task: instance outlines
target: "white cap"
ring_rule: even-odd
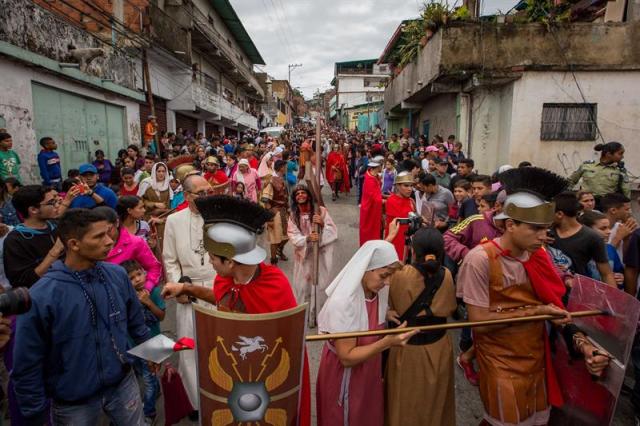
[[[238,165],[245,165],[250,166],[249,161],[246,159],[241,159],[238,161]]]

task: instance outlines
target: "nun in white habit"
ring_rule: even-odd
[[[316,399],[318,425],[382,426],[384,421],[384,405],[381,352],[392,346],[404,345],[415,332],[408,332],[403,334],[389,335],[381,338],[376,336],[328,341],[323,348],[317,381]],[[367,242],[359,249],[326,290],[328,298],[318,317],[318,328],[320,333],[330,333],[375,330],[384,328],[388,299],[388,286],[391,276],[402,267],[392,243],[380,240],[373,240]]]

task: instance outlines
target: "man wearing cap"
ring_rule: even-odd
[[[435,166],[435,170],[431,173],[434,177],[436,179],[436,183],[440,186],[446,188],[450,188],[451,177],[447,172],[448,168],[448,164],[447,160],[439,158],[434,158]]]
[[[282,271],[274,265],[265,264],[266,251],[257,244],[258,234],[272,217],[271,213],[258,205],[247,200],[224,196],[202,198],[196,201],[197,207],[202,214],[205,225],[200,231],[203,235],[204,247],[209,255],[209,260],[217,274],[214,283],[214,290],[184,283],[171,282],[166,284],[162,292],[165,298],[184,296],[194,297],[216,305],[219,310],[252,314],[276,312],[296,307],[297,303],[288,280]],[[305,356],[298,425],[310,425],[310,387],[308,363]]]
[[[207,253],[204,246],[202,230],[205,223],[194,200],[209,195],[211,188],[208,182],[201,176],[191,174],[183,178],[182,182],[184,195],[187,208],[167,216],[164,234],[164,240],[162,256],[167,282],[177,282],[183,277],[189,277],[193,286],[200,286],[211,292],[215,275],[208,261]],[[178,369],[193,407],[197,410],[199,402],[197,388],[196,361],[193,351],[184,351],[179,353]],[[187,297],[177,298],[176,315],[177,336],[181,337],[185,336],[192,337],[194,333],[192,314],[193,310]]]
[[[359,240],[361,245],[370,240],[377,240],[381,238],[382,224],[382,207],[383,203],[382,199],[381,184],[379,176],[382,167],[383,157],[379,156],[372,159],[368,162],[362,190],[362,198],[360,207]]]
[[[117,202],[117,196],[110,188],[98,183],[98,172],[95,166],[88,163],[84,163],[79,166],[80,178],[82,182],[86,186],[81,194],[72,201],[70,208],[93,208],[99,205],[105,205],[115,209]]]
[[[503,236],[480,245],[470,251],[464,259],[457,280],[457,294],[467,305],[469,320],[478,321],[546,314],[557,315],[554,325],[563,325],[558,334],[563,336],[572,357],[584,357],[586,367],[592,375],[600,376],[608,363],[608,357],[599,354],[584,334],[572,323],[562,301],[565,291],[565,287],[543,246],[547,238],[547,230],[554,220],[554,203],[546,202],[567,187],[567,180],[543,169],[537,169],[523,173],[521,169],[513,169],[500,176],[508,192],[502,213],[495,217],[506,222]],[[544,425],[548,423],[552,405],[559,408],[564,402],[551,359],[551,353],[544,321],[474,328],[474,341],[479,368],[479,389],[485,412],[482,425]]]
[[[397,218],[407,218],[410,213],[416,213],[416,208],[415,203],[412,197],[413,193],[414,179],[412,173],[408,171],[402,171],[396,175],[394,183],[395,187],[395,192],[389,196],[385,204],[385,235],[389,234],[389,227],[392,221]],[[408,224],[400,224],[398,233],[392,241],[400,260],[404,261],[406,257],[405,248],[405,239],[408,228]]]
[[[220,163],[217,157],[213,156],[208,156],[205,161],[205,169],[204,178],[208,181],[212,188],[214,194],[217,195],[223,194],[227,191],[229,180],[225,173],[220,169]]]

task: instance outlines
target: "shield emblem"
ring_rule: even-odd
[[[300,401],[307,305],[303,305],[281,312],[262,314],[244,314],[224,312],[194,305],[201,424],[216,426],[251,424],[284,426],[297,424]]]
[[[618,397],[624,381],[625,370],[630,359],[630,355],[640,315],[640,301],[624,292],[601,282],[577,274],[571,291],[567,307],[570,312],[597,309],[609,311],[613,315],[576,318],[573,322],[584,331],[595,346],[602,348],[613,356],[603,377],[596,379],[592,378],[585,367],[583,360],[571,360],[563,339],[556,339],[556,350],[554,356],[554,365],[565,402],[562,408],[554,411],[550,425],[574,426],[610,425],[614,415]]]

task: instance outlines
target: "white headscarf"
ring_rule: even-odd
[[[169,198],[173,200],[173,192],[169,184],[171,179],[168,169],[165,163],[159,162],[153,165],[151,173],[151,176],[145,179],[140,183],[138,192],[138,196],[142,197],[149,187],[153,189],[159,197],[160,193],[169,190]],[[162,165],[165,169],[166,173],[164,181],[160,182],[157,181],[157,168]]]
[[[272,152],[268,152],[266,153],[265,153],[260,163],[257,171],[258,175],[260,178],[264,177],[268,175],[274,175],[275,173],[272,168],[272,167],[267,164],[268,161],[272,158],[273,154]]]
[[[318,330],[322,333],[330,333],[360,331],[369,330],[369,323],[362,280],[365,272],[391,265],[399,261],[396,250],[392,244],[383,240],[374,240],[364,243],[336,277],[326,290],[328,298],[318,317]],[[377,293],[378,299],[378,323],[384,322],[388,305],[388,294],[389,290],[387,285]]]

